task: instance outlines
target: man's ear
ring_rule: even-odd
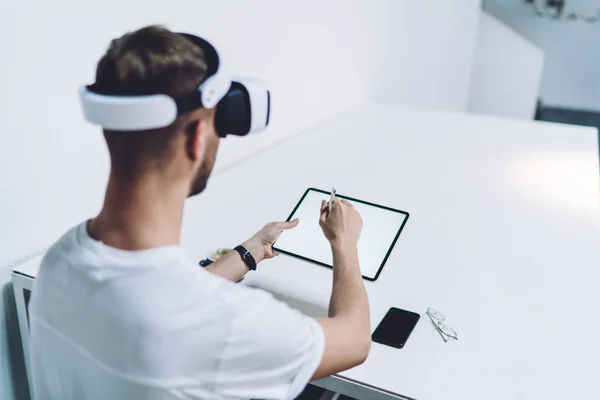
[[[203,147],[202,143],[203,137],[206,131],[206,121],[201,119],[189,124],[186,130],[186,153],[191,161],[195,162],[201,158],[202,158]]]

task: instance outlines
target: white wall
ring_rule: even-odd
[[[542,51],[503,23],[485,12],[481,12],[478,37],[474,60],[468,111],[478,113],[516,118],[530,119],[534,118],[540,88],[544,65],[544,55]]]
[[[427,107],[464,111],[477,24],[478,0],[451,2],[444,0],[310,0],[291,2],[272,0],[230,1],[184,0],[170,4],[164,2],[109,0],[94,3],[71,0],[38,1],[0,1],[0,141],[0,288],[9,293],[9,262],[24,258],[47,246],[69,227],[99,212],[108,173],[108,159],[100,129],[86,124],[81,115],[77,95],[77,85],[93,81],[95,65],[112,38],[145,25],[159,23],[173,29],[201,34],[218,46],[232,73],[258,76],[270,83],[273,99],[272,123],[268,132],[247,140],[227,139],[220,149],[216,172],[327,118],[370,99]],[[12,398],[14,389],[0,380],[0,398]],[[11,368],[0,363],[0,377],[10,377]],[[9,324],[3,334],[15,335],[16,326]],[[11,306],[0,298],[0,309]]]
[[[219,155],[218,168],[313,124],[327,116],[356,105],[365,98],[369,58],[356,56],[355,49],[365,47],[367,38],[352,24],[357,19],[368,33],[370,21],[363,21],[364,1],[307,1],[293,4],[273,0],[216,2],[212,1],[185,1],[180,7],[167,6],[162,2],[119,1],[81,2],[72,0],[35,3],[1,2],[0,46],[3,56],[0,77],[0,109],[2,113],[2,138],[5,144],[0,149],[0,221],[0,266],[48,244],[67,227],[99,211],[108,170],[108,159],[99,129],[85,123],[81,115],[76,93],[78,85],[93,81],[95,64],[112,38],[147,24],[164,23],[170,28],[205,35],[219,47],[232,72],[262,77],[271,85],[274,103],[271,128],[268,133],[245,141],[227,140]]]
[[[94,3],[63,0],[48,2],[40,0],[34,2],[0,2],[0,46],[4,58],[0,66],[0,108],[2,115],[2,138],[5,144],[0,151],[0,266],[27,255],[47,245],[68,227],[98,212],[108,172],[108,160],[100,130],[83,122],[75,90],[79,84],[93,81],[95,64],[112,38],[147,24],[164,23],[170,28],[203,34],[219,47],[232,72],[260,76],[271,85],[274,102],[271,127],[268,133],[246,140],[226,139],[219,154],[218,170],[315,123],[370,98],[419,106],[464,110],[477,23],[478,0],[461,0],[460,5],[451,6],[444,0],[421,2],[399,0],[307,1],[294,3],[271,0],[217,2],[213,1],[182,1],[178,7],[167,7],[165,3],[112,0]]]
[[[480,0],[420,0],[386,1],[376,27],[378,40],[373,42],[373,49],[378,59],[374,73],[373,98],[381,102],[413,105],[421,107],[461,111],[467,107],[470,76],[478,25]]]
[[[545,105],[570,108],[596,110],[600,111],[600,79],[598,79],[600,68],[600,54],[598,50],[600,35],[600,23],[591,24],[583,22],[555,21],[537,17],[529,6],[517,0],[486,0],[486,10],[518,32],[539,47],[545,54],[546,58],[541,90],[541,98]]]

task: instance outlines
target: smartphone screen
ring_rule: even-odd
[[[375,342],[397,348],[403,348],[406,342],[410,336],[420,317],[420,315],[416,313],[392,307],[390,308],[385,316],[375,330],[372,336],[372,340]]]

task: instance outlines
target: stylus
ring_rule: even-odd
[[[336,188],[334,187],[333,186],[332,191],[328,202],[328,206],[329,210],[331,209],[333,200],[335,199],[336,192]]]

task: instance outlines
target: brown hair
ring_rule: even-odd
[[[127,34],[112,41],[106,53],[100,60],[97,65],[95,90],[105,94],[126,95],[166,94],[176,96],[194,91],[206,76],[207,67],[203,50],[183,36],[172,32],[161,26],[149,26]],[[171,155],[173,137],[191,127],[189,119],[182,116],[168,127],[146,131],[122,132],[105,130],[104,134],[110,154],[113,172],[121,179],[134,179],[149,168],[161,168]]]

